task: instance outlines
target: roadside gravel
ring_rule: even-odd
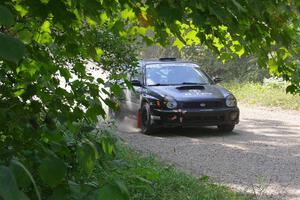
[[[119,135],[129,144],[138,150],[147,153],[153,153],[157,155],[163,160],[172,163],[179,168],[195,176],[199,176],[208,175],[212,180],[229,186],[236,190],[254,194],[259,199],[286,199],[293,200],[300,199],[300,112],[292,111],[285,111],[276,109],[258,108],[244,106],[240,106],[241,114],[241,118],[240,123],[232,133],[224,134],[217,132],[216,128],[186,129],[164,129],[152,136],[143,135],[135,128],[135,121],[126,118],[125,121],[119,124]]]

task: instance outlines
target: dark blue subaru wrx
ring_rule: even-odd
[[[141,60],[136,74],[129,78],[135,90],[124,90],[124,94],[119,100],[119,109],[116,114],[124,116],[127,115],[136,116],[138,124],[144,134],[150,134],[159,127],[190,127],[213,126],[218,126],[220,131],[229,132],[233,130],[235,126],[239,121],[239,110],[236,99],[233,94],[224,88],[216,84],[222,80],[219,78],[210,78],[197,64],[190,62],[177,60],[173,58],[162,58],[158,60]]]

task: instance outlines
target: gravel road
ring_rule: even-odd
[[[241,118],[240,123],[232,133],[224,134],[217,132],[217,128],[185,129],[163,130],[152,136],[143,135],[134,127],[135,121],[126,118],[124,122],[119,124],[119,135],[128,143],[138,150],[147,153],[153,153],[159,156],[163,160],[172,163],[177,167],[197,177],[204,175],[208,175],[212,180],[229,186],[239,191],[251,193],[254,193],[257,199],[289,199],[293,200],[300,199],[300,112],[292,111],[284,111],[276,109],[259,108],[240,106],[241,114]]]

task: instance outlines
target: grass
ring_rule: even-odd
[[[278,107],[283,109],[294,110],[300,110],[300,95],[293,95],[285,92],[286,84],[274,84],[264,85],[260,83],[254,83],[250,82],[244,83],[230,82],[232,83],[227,83],[221,84],[225,87],[231,91],[235,95],[239,102],[250,105],[255,105],[269,107]]]
[[[145,156],[121,144],[118,148],[118,155],[116,155],[116,159],[107,166],[105,171],[110,174],[110,179],[117,180],[126,186],[129,199],[136,200],[213,200],[242,200],[251,199],[250,197],[243,194],[239,194],[222,185],[213,183],[205,176],[201,178],[195,178],[177,169],[173,166],[160,161],[154,156]],[[99,170],[100,176],[103,170]]]

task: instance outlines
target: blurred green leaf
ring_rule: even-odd
[[[117,96],[120,96],[122,93],[122,89],[119,85],[115,84],[113,84],[113,86],[112,84],[110,88],[112,92],[112,93]]]
[[[288,93],[292,93],[292,94],[296,92],[297,91],[297,87],[294,85],[289,85],[288,87],[287,85],[286,92]]]
[[[12,26],[15,22],[14,17],[7,7],[0,5],[0,26],[2,25],[7,27]]]
[[[97,191],[94,199],[97,200],[127,200],[128,198],[128,196],[122,192],[118,186],[114,185],[106,185]]]
[[[49,199],[50,200],[64,200],[68,199],[68,191],[64,188],[60,187],[56,187],[58,188],[55,188],[52,194]]]
[[[29,198],[24,192],[20,191],[19,196],[19,200],[31,200]]]
[[[17,160],[12,160],[10,164],[10,167],[13,172],[14,173],[18,183],[19,187],[26,187],[31,183],[33,184],[36,195],[38,200],[41,200],[41,196],[36,184],[36,183],[32,175],[28,170],[22,163]]]
[[[19,190],[14,175],[11,170],[7,167],[3,166],[0,166],[0,195],[3,199],[4,200],[19,200]]]
[[[33,35],[30,31],[26,30],[23,30],[18,33],[20,41],[21,40],[24,44],[28,44],[31,43]]]
[[[24,188],[28,187],[31,183],[30,177],[25,173],[27,172],[23,170],[19,165],[15,164],[15,162],[11,162],[9,166],[15,177],[19,187]]]
[[[24,55],[25,51],[25,47],[22,42],[17,39],[11,37],[4,34],[0,33],[0,58],[2,58],[2,59],[16,63],[20,61],[20,60]]]
[[[67,170],[65,163],[61,159],[54,157],[50,157],[43,160],[42,160],[41,164],[38,169],[40,176],[45,183],[52,187],[56,186],[62,182],[65,177]]]
[[[89,175],[91,174],[94,169],[95,163],[99,156],[96,148],[94,144],[88,140],[86,139],[78,146],[77,153],[77,159],[79,164],[80,170],[81,168],[82,173]]]

